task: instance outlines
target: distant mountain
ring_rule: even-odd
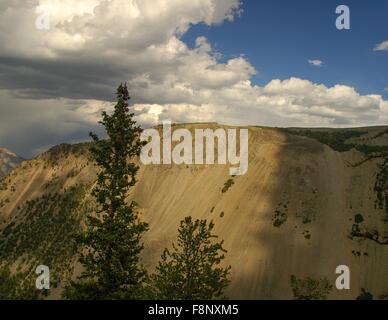
[[[0,178],[6,175],[7,174],[19,165],[23,160],[23,159],[14,153],[4,148],[0,148]]]

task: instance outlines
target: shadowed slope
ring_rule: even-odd
[[[145,248],[143,262],[152,271],[164,247],[168,247],[176,237],[179,221],[190,214],[195,218],[214,219],[216,232],[225,242],[227,252],[225,264],[232,264],[232,283],[228,291],[229,298],[266,299],[288,299],[292,297],[290,277],[293,273],[298,277],[310,276],[316,278],[325,277],[334,285],[336,266],[344,264],[351,269],[351,291],[339,291],[334,289],[329,297],[339,299],[354,299],[363,287],[377,296],[388,293],[388,246],[382,246],[368,240],[348,239],[356,214],[362,214],[365,224],[378,229],[382,234],[387,232],[387,223],[383,223],[386,208],[377,205],[376,180],[382,170],[383,158],[374,156],[364,162],[366,155],[354,148],[344,152],[339,152],[311,138],[293,135],[277,129],[251,127],[249,134],[249,169],[246,175],[235,177],[226,192],[221,191],[230,178],[228,167],[217,165],[159,165],[141,166],[138,176],[139,181],[130,197],[136,200],[143,218],[150,224],[150,230],[144,237]],[[50,291],[51,298],[60,297],[60,280],[66,279],[66,269],[71,273],[70,266],[62,267],[68,262],[75,267],[75,273],[79,274],[79,267],[71,258],[72,251],[68,228],[59,227],[64,222],[56,216],[66,214],[74,230],[81,227],[83,216],[93,210],[90,195],[95,177],[96,169],[88,158],[88,144],[73,146],[59,146],[33,160],[25,162],[4,180],[0,192],[0,229],[2,233],[0,248],[1,259],[12,263],[13,269],[32,270],[46,255],[48,264],[52,262],[58,288]],[[364,129],[371,138],[367,142],[386,147],[385,135],[378,134],[387,128]],[[20,247],[20,241],[29,229],[28,236],[35,238],[49,226],[55,231],[33,241],[34,247]],[[44,223],[31,224],[31,217],[45,211],[51,218]],[[64,249],[66,261],[61,261],[53,249],[59,241]],[[4,250],[12,234],[18,250]],[[69,192],[75,191],[79,196],[69,203]],[[35,282],[35,275],[31,272],[25,276]],[[190,129],[206,125],[184,125]],[[42,200],[42,195],[54,197],[58,197]],[[61,204],[62,209],[55,206],[53,202]],[[213,123],[205,127],[219,127]]]

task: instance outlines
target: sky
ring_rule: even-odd
[[[195,1],[175,0],[3,0],[0,4],[0,146],[11,149],[27,159],[58,143],[86,141],[90,130],[102,134],[102,128],[97,125],[101,111],[112,110],[116,88],[120,82],[128,82],[137,121],[146,128],[167,119],[177,122],[215,122],[237,125],[293,126],[314,127],[350,127],[388,124],[388,1],[378,0],[365,1],[299,0],[199,0]],[[336,7],[341,4],[347,5],[350,11],[350,30],[336,29]]]
[[[364,1],[337,1],[327,0],[323,1],[299,0],[290,1],[278,0],[261,0],[257,1],[244,1],[243,5],[244,13],[232,23],[225,23],[222,27],[214,28],[202,24],[194,26],[184,35],[183,40],[191,46],[195,43],[195,37],[204,36],[227,58],[244,54],[259,73],[252,80],[255,84],[264,85],[273,79],[286,79],[294,76],[331,86],[339,83],[354,86],[361,94],[378,93],[388,99],[388,90],[384,91],[387,87],[388,77],[388,51],[373,51],[377,43],[381,43],[388,38],[388,1],[380,0]],[[351,26],[350,30],[340,31],[335,27],[336,14],[335,9],[340,3],[349,5]],[[311,68],[307,60],[319,60],[323,61],[322,68]]]

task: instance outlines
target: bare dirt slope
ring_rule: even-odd
[[[136,200],[143,217],[150,225],[150,230],[144,237],[145,248],[143,262],[151,271],[155,266],[164,247],[169,247],[176,236],[179,221],[188,215],[214,220],[217,234],[225,241],[225,247],[228,251],[225,263],[232,265],[232,282],[228,291],[229,298],[246,299],[292,299],[290,276],[321,278],[325,277],[334,285],[336,276],[335,269],[338,265],[348,265],[351,271],[351,290],[339,291],[334,288],[328,298],[335,299],[353,299],[359,295],[361,288],[365,288],[376,297],[388,294],[388,245],[382,245],[370,240],[349,239],[349,235],[357,215],[363,219],[362,224],[377,230],[382,239],[387,235],[387,198],[385,150],[388,145],[386,127],[357,129],[359,134],[331,137],[331,143],[327,137],[311,137],[311,132],[302,132],[298,129],[284,130],[251,127],[249,133],[249,172],[245,175],[232,178],[234,183],[226,192],[222,192],[225,182],[231,179],[227,166],[211,165],[204,166],[166,165],[141,166],[138,176],[139,181],[130,197]],[[0,258],[13,264],[13,271],[18,269],[34,279],[33,267],[42,263],[50,265],[57,289],[52,290],[51,297],[59,297],[61,281],[71,274],[74,251],[69,245],[72,231],[76,230],[84,216],[92,210],[90,191],[93,185],[96,170],[88,158],[87,145],[59,146],[33,160],[24,163],[1,181],[0,200]],[[201,125],[185,125],[192,129]],[[365,150],[365,145],[377,147]]]

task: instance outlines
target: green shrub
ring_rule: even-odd
[[[297,300],[326,300],[332,289],[332,286],[326,278],[314,279],[310,277],[307,277],[299,279],[294,275],[291,275],[290,279],[291,283],[291,287],[293,292],[294,298]]]
[[[359,296],[355,299],[358,300],[373,300],[373,295],[369,292],[364,289],[365,288],[361,288],[361,292]]]
[[[226,193],[229,189],[234,183],[234,180],[232,179],[228,179],[225,183],[222,189],[222,193]]]
[[[279,227],[284,224],[287,220],[288,218],[286,213],[281,211],[277,209],[275,212],[274,216],[272,220],[273,222],[273,226],[275,227]]]
[[[356,214],[354,220],[355,218],[355,223],[362,223],[364,220],[363,216],[361,215],[363,214]]]

